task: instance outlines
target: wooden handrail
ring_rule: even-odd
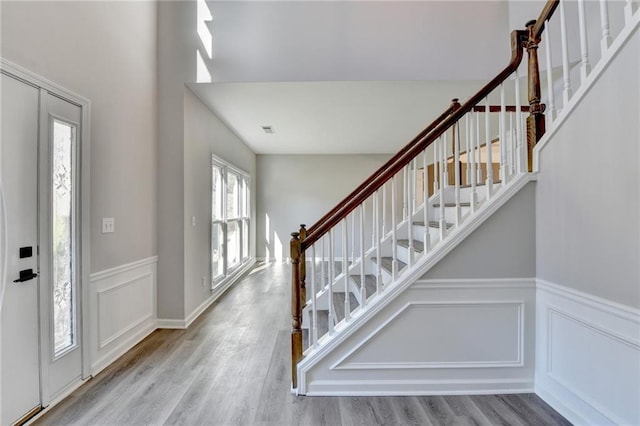
[[[513,30],[511,34],[511,58],[509,63],[501,72],[461,106],[451,111],[453,106],[449,108],[433,123],[422,132],[395,156],[379,169],[345,199],[309,229],[306,238],[301,247],[303,251],[310,247],[332,228],[368,198],[419,154],[509,77],[512,73],[516,71],[522,60],[524,44],[529,38],[529,30]]]
[[[535,22],[533,29],[533,37],[536,39],[540,38],[540,37],[543,32],[545,27],[545,23],[549,20],[555,11],[559,4],[559,0],[548,0],[545,5],[541,13],[538,18]]]

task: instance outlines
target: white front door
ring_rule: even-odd
[[[1,109],[1,169],[2,189],[4,194],[2,257],[4,297],[2,302],[1,357],[2,364],[1,415],[0,424],[5,425],[13,423],[40,406],[39,316],[38,303],[39,278],[32,275],[38,272],[38,242],[38,141],[39,89],[7,76],[0,75]]]
[[[6,240],[6,276],[3,280],[5,291],[2,304],[1,345],[1,390],[0,425],[10,424],[25,418],[78,384],[82,376],[81,297],[79,258],[80,231],[79,222],[79,160],[82,111],[80,107],[49,92],[8,75],[1,74],[1,176],[5,202],[2,214],[6,227],[3,236]]]

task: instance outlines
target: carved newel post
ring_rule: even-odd
[[[291,333],[291,347],[292,387],[297,389],[297,365],[302,357],[302,312],[300,288],[300,270],[299,266],[300,262],[301,244],[299,237],[299,233],[293,232],[290,244],[290,252],[292,268],[291,297],[292,330]]]
[[[525,43],[525,47],[528,53],[528,97],[530,114],[527,118],[527,139],[528,171],[533,172],[533,150],[535,146],[545,133],[545,118],[544,114],[545,106],[541,101],[540,75],[537,50],[541,39],[535,35],[534,28],[537,21],[534,20],[527,23],[528,37]]]
[[[305,251],[301,247],[300,258],[300,283],[301,305],[304,308],[306,305],[307,298],[306,295],[306,258]],[[305,224],[301,224],[299,233],[301,245],[305,241],[307,233],[306,226]]]

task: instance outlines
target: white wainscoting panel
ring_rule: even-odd
[[[139,342],[156,329],[156,274],[157,256],[96,273],[91,275],[90,295],[91,329],[91,373],[95,375]]]
[[[640,425],[640,311],[542,280],[538,280],[536,300],[536,392],[558,411],[575,424],[596,424],[600,425],[615,424]]]
[[[511,393],[533,391],[534,366],[535,278],[521,279],[475,279],[419,280],[359,329],[354,332],[329,355],[306,370],[299,369],[299,393],[310,395],[413,395]]]

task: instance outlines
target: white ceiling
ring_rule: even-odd
[[[391,153],[396,151],[411,139],[447,108],[453,94],[466,97],[481,87],[484,82],[421,81],[397,82],[365,82],[306,82],[193,84],[189,85],[214,112],[219,116],[257,153],[263,154],[370,153]],[[260,128],[265,125],[273,126],[276,134],[268,135]]]
[[[510,22],[514,15],[507,1],[233,1],[206,2],[213,19],[208,25],[213,35],[213,83],[191,83],[190,88],[258,154],[293,153],[392,153],[406,143],[446,108],[452,97],[467,98],[508,63]],[[261,128],[264,124],[274,126],[275,135],[265,135]]]

